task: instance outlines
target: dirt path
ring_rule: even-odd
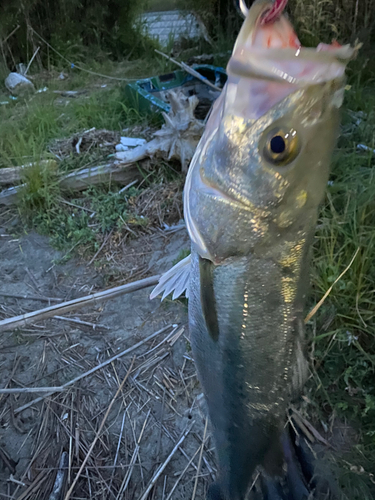
[[[64,319],[49,319],[19,330],[0,334],[0,387],[20,388],[60,386],[129,348],[158,331],[164,330],[141,346],[74,384],[64,391],[49,396],[42,392],[0,395],[0,492],[4,498],[26,499],[49,498],[63,451],[68,453],[68,468],[65,472],[65,490],[77,479],[72,498],[140,498],[160,465],[166,461],[184,431],[189,431],[181,446],[176,449],[156,483],[153,499],[167,498],[176,481],[181,478],[172,498],[191,498],[197,471],[199,452],[181,477],[190,459],[202,445],[204,422],[196,397],[200,393],[187,338],[186,307],[182,302],[149,301],[147,289],[72,313]],[[52,249],[45,238],[33,233],[16,239],[7,234],[5,228],[0,228],[0,319],[45,307],[57,299],[68,300],[123,283],[131,276],[156,274],[168,268],[181,250],[189,248],[185,230],[170,234],[159,231],[128,243],[122,253],[123,257],[102,270],[73,259],[64,264],[59,264],[62,254]],[[207,440],[198,483],[197,498],[201,498],[208,482],[214,475],[213,455]],[[134,365],[122,392],[113,405],[84,468],[78,479],[77,472],[87,455],[110,404],[134,357]],[[26,295],[34,300],[18,298]],[[42,396],[42,401],[31,402]]]

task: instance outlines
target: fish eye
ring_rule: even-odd
[[[274,129],[267,133],[263,149],[263,153],[266,160],[271,163],[278,166],[283,166],[292,162],[298,154],[300,150],[298,136],[297,132],[293,129],[286,130],[277,128],[279,129]]]
[[[280,154],[284,152],[286,147],[286,144],[284,139],[281,135],[277,135],[273,137],[272,137],[270,141],[270,148],[273,154]]]

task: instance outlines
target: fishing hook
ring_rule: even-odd
[[[261,24],[266,24],[274,22],[281,14],[284,10],[287,4],[288,0],[274,0],[274,3],[272,7],[265,15],[261,21]],[[236,6],[237,10],[241,13],[244,18],[246,18],[248,14],[249,10],[244,0],[236,0]]]
[[[246,18],[249,11],[249,9],[246,4],[245,1],[246,0],[238,0],[238,7],[244,18]]]

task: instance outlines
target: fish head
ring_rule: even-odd
[[[327,183],[331,156],[339,130],[340,107],[343,101],[346,63],[354,54],[349,46],[320,46],[316,49],[302,48],[289,20],[283,15],[269,26],[261,21],[273,4],[267,0],[260,0],[253,4],[240,32],[227,68],[228,78],[226,85],[216,103],[192,162],[185,187],[185,217],[192,242],[201,256],[217,262],[236,252],[241,255],[247,252],[257,243],[271,234],[292,227],[316,213]]]
[[[343,96],[343,87],[340,81],[335,80],[297,89],[255,120],[232,114],[226,114],[221,123],[211,150],[207,149],[207,163],[201,166],[200,175],[203,183],[245,209],[283,227],[292,223],[309,207],[315,208],[321,201],[328,178],[331,155],[337,139],[340,115],[339,110]]]

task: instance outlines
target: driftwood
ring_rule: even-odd
[[[168,161],[172,159],[180,160],[182,171],[186,172],[189,164],[193,156],[204,129],[203,122],[195,118],[194,112],[199,102],[197,96],[193,95],[188,97],[180,90],[168,91],[168,96],[170,104],[170,110],[168,114],[162,112],[165,122],[162,128],[154,133],[154,139],[138,147],[131,151],[120,152],[116,153],[116,158],[123,162],[127,162],[136,155],[139,157],[144,156],[152,158],[162,158]]]
[[[0,169],[0,185],[10,185],[19,183],[22,179],[27,171],[29,169],[36,166],[40,166],[48,168],[53,171],[57,169],[57,165],[55,160],[41,160],[41,161],[13,167],[5,168]]]
[[[146,143],[125,151],[119,152],[115,155],[116,161],[103,165],[84,169],[65,175],[58,181],[62,190],[73,191],[82,191],[93,185],[104,183],[110,179],[127,185],[133,181],[142,178],[136,163],[139,161],[150,158],[163,158],[167,160],[176,159],[180,160],[183,172],[187,170],[188,165],[193,157],[195,150],[203,132],[204,124],[195,118],[194,111],[199,101],[196,96],[187,97],[180,91],[174,92],[170,91],[169,96],[171,108],[169,114],[163,113],[165,123],[160,130],[154,133],[154,139]],[[20,185],[0,191],[0,205],[12,205],[16,203],[18,194],[25,185]],[[216,90],[220,90],[188,66],[190,72]],[[79,154],[79,140],[75,147]],[[1,168],[0,179],[5,178]],[[13,179],[20,171],[12,173]]]
[[[2,168],[0,171],[0,185],[10,185],[18,183],[20,181],[25,170],[25,166],[15,166],[17,167]]]
[[[2,332],[25,326],[31,323],[49,318],[57,315],[61,316],[66,313],[80,308],[114,298],[121,295],[137,291],[157,284],[161,276],[153,276],[144,279],[103,291],[42,309],[0,321],[0,332]]]
[[[84,169],[77,172],[73,172],[61,178],[59,182],[62,190],[71,191],[81,191],[93,185],[104,183],[111,179],[122,184],[127,184],[132,181],[141,179],[141,175],[135,163],[130,163],[126,161],[119,163],[113,163]],[[12,205],[16,203],[18,195],[24,184],[6,189],[0,192],[0,205]],[[0,169],[0,175],[2,175],[2,171],[11,169]],[[139,159],[143,158],[147,155],[142,155]],[[14,167],[18,169],[23,167]]]
[[[17,201],[18,193],[23,186],[24,185],[19,185],[21,186],[12,187],[4,190],[0,192],[0,205],[4,205],[9,206],[15,204]]]
[[[62,190],[81,191],[86,189],[90,186],[100,184],[112,179],[112,180],[123,184],[127,184],[132,181],[141,178],[140,172],[135,164],[121,165],[108,164],[95,167],[87,168],[80,171],[69,174],[61,179],[60,186]]]

